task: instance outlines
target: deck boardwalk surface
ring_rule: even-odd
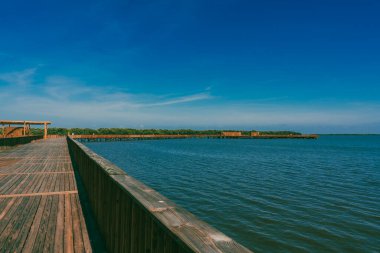
[[[0,151],[0,252],[92,252],[91,246],[78,194],[76,182],[66,140],[65,138],[58,138],[39,141],[19,146],[12,149]]]

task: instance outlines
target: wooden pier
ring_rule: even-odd
[[[126,174],[123,170],[93,152],[82,144],[69,137],[39,140],[26,144],[0,151],[0,252],[90,252],[99,250],[89,232],[97,231],[100,235],[99,239],[108,252],[175,253],[225,253],[247,253],[251,251],[196,217],[149,187]],[[91,219],[95,223],[90,231],[87,226],[90,217],[83,213],[82,198],[85,194],[86,209],[91,208]],[[24,143],[19,140],[14,142]]]
[[[78,194],[73,168],[68,150],[68,146],[65,138],[43,140],[6,150],[0,152],[0,252],[88,252],[92,251],[87,229]]]

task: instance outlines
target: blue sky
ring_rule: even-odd
[[[183,1],[179,0],[167,1],[21,1],[2,1],[0,12],[0,119],[14,119],[53,120],[54,126],[73,127],[194,128],[198,129],[215,128],[263,129],[274,130],[288,129],[311,133],[380,133],[380,1],[369,0],[251,1]]]

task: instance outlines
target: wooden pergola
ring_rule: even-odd
[[[8,120],[0,120],[0,124],[2,125],[3,131],[3,137],[5,137],[5,125],[8,125],[8,127],[11,127],[11,125],[19,125],[23,126],[22,136],[26,136],[26,133],[29,132],[31,124],[32,125],[43,125],[44,127],[44,139],[46,139],[48,134],[48,125],[52,124],[51,123],[50,121],[26,121]]]

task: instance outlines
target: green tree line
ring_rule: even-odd
[[[197,135],[201,134],[208,135],[219,135],[223,132],[232,131],[238,131],[240,130],[203,130],[181,129],[177,129],[173,130],[167,129],[143,129],[121,128],[101,128],[97,129],[83,128],[49,128],[48,131],[50,135],[66,135],[70,134],[81,135],[120,135],[137,134],[141,135],[145,134],[170,135]],[[280,135],[300,135],[301,133],[296,132],[292,131],[260,131],[261,134]],[[31,129],[33,135],[43,135],[43,129],[35,128]],[[249,131],[240,131],[244,135],[250,135],[251,132],[256,130]]]

